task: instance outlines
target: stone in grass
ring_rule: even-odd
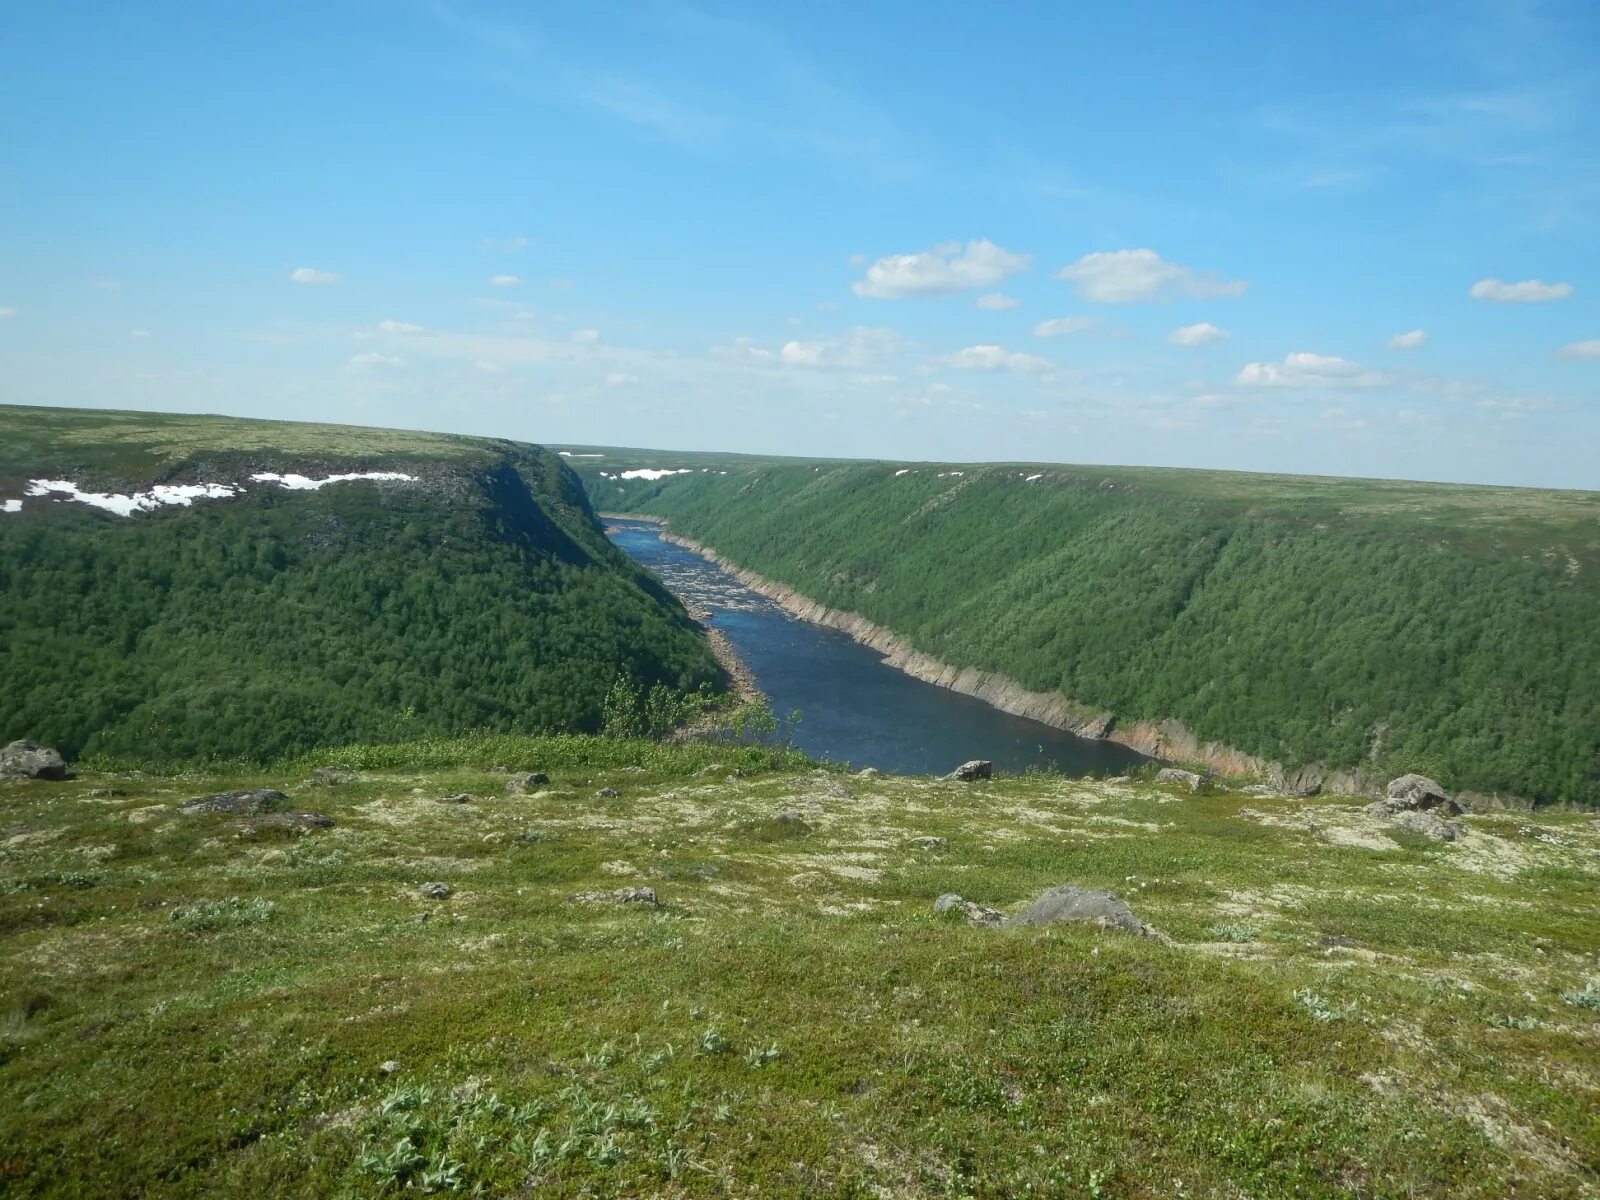
[[[1203,789],[1206,783],[1206,778],[1197,773],[1171,767],[1160,768],[1157,774],[1157,782],[1173,783],[1186,788],[1192,793],[1198,793]]]
[[[601,798],[618,798],[620,794],[617,789],[610,787],[602,787],[595,794]]]
[[[1464,810],[1435,780],[1411,772],[1393,780],[1387,785],[1385,798],[1369,806],[1368,810],[1373,816],[1388,817],[1403,812],[1431,811],[1441,816],[1460,816]]]
[[[288,800],[282,792],[267,788],[258,788],[211,794],[190,800],[179,806],[178,812],[188,815],[203,813],[217,813],[238,816],[256,816],[267,813],[280,812],[287,808]]]
[[[596,891],[577,893],[568,898],[573,902],[589,904],[595,903],[606,904],[639,905],[650,907],[659,907],[659,901],[653,888],[635,886],[606,891]]]
[[[1395,825],[1430,839],[1443,842],[1454,842],[1463,835],[1463,828],[1459,822],[1444,820],[1436,810],[1402,812],[1395,820]]]
[[[942,778],[947,780],[967,782],[992,779],[993,765],[991,760],[974,759],[963,763]]]
[[[1149,934],[1147,928],[1133,913],[1126,903],[1110,891],[1091,891],[1068,884],[1047,889],[1023,911],[1008,921],[1009,925],[1040,926],[1061,923],[1089,923],[1103,930],[1113,929],[1142,936]]]
[[[440,798],[442,803],[459,805],[471,802],[472,796],[468,794],[463,793],[459,794],[449,795]]]
[[[862,769],[856,773],[856,778],[867,780],[879,778],[881,773],[875,768],[869,766]]]
[[[550,781],[548,775],[542,772],[522,772],[513,774],[506,784],[505,791],[509,794],[522,794],[547,785]]]
[[[400,1070],[401,1066],[397,1061],[391,1060],[386,1060],[377,1067],[379,1074],[386,1076],[394,1074]]]
[[[909,848],[930,851],[945,851],[948,846],[947,838],[929,835],[917,837],[909,840],[907,844]]]
[[[417,888],[417,893],[425,899],[442,900],[448,899],[453,893],[454,889],[448,884],[441,882],[428,882],[421,885]]]
[[[307,783],[313,786],[328,787],[338,786],[350,783],[357,779],[356,774],[345,768],[334,766],[325,766],[314,769],[308,777]]]
[[[965,900],[957,894],[950,893],[939,896],[934,902],[933,910],[936,914],[959,913],[970,923],[982,925],[999,926],[1005,922],[1005,916],[996,910]]]
[[[36,779],[50,781],[62,781],[72,778],[64,760],[57,751],[29,740],[21,740],[10,743],[0,750],[0,779]]]
[[[240,837],[250,837],[269,829],[283,829],[307,832],[313,829],[333,828],[336,822],[326,815],[312,812],[269,812],[239,820],[234,823]]]

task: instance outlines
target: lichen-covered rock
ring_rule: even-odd
[[[188,815],[203,813],[216,813],[237,816],[253,816],[287,810],[288,800],[283,793],[274,789],[259,788],[212,794],[190,800],[179,806],[178,812]]]
[[[948,846],[947,838],[929,835],[910,839],[907,843],[908,848],[930,851],[944,851]]]
[[[1439,816],[1437,810],[1405,811],[1396,817],[1394,824],[1430,839],[1445,842],[1455,842],[1462,836],[1463,828],[1459,822],[1446,820]]]
[[[984,925],[999,926],[1005,922],[1005,916],[998,911],[964,899],[957,894],[950,893],[939,896],[934,902],[933,911],[941,915],[953,912],[961,914],[969,923]]]
[[[428,882],[421,885],[417,888],[418,894],[424,898],[436,900],[448,899],[453,893],[454,889],[448,884],[441,882]]]
[[[1061,923],[1089,923],[1101,929],[1113,929],[1142,936],[1147,934],[1147,928],[1133,913],[1126,903],[1109,891],[1086,890],[1073,885],[1063,885],[1049,888],[1025,909],[1010,920],[1007,924],[1025,926],[1040,926]]]
[[[653,907],[658,907],[659,903],[654,889],[649,887],[626,887],[608,891],[597,891],[578,893],[571,896],[570,900],[575,903],[604,903]]]
[[[542,772],[523,772],[513,774],[506,784],[505,791],[509,794],[523,794],[544,786],[548,785],[550,781],[548,775]]]
[[[942,778],[949,780],[967,782],[991,779],[993,772],[993,763],[989,760],[974,759],[963,763]]]
[[[1459,816],[1464,810],[1436,781],[1412,772],[1392,780],[1387,786],[1385,798],[1369,806],[1368,810],[1373,816],[1385,817],[1404,812],[1435,811],[1442,816]]]
[[[472,796],[464,793],[441,796],[441,803],[457,805],[470,803],[472,800]]]
[[[600,788],[595,794],[601,798],[617,798],[621,795],[618,790],[609,786]]]
[[[1196,773],[1172,767],[1160,768],[1157,774],[1157,782],[1172,783],[1184,787],[1192,793],[1198,793],[1205,787],[1206,781],[1205,777]]]
[[[0,749],[0,779],[37,779],[49,781],[63,781],[70,777],[65,761],[57,751],[29,740],[18,740]]]

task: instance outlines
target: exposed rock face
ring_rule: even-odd
[[[0,779],[37,779],[51,781],[61,781],[70,778],[64,759],[57,751],[28,740],[18,740],[0,749]]]
[[[937,914],[945,914],[953,911],[961,914],[970,923],[983,925],[998,926],[1005,922],[1004,915],[996,910],[965,900],[957,894],[950,893],[939,896],[934,902],[933,911]]]
[[[287,797],[277,790],[263,788],[213,794],[193,799],[179,806],[178,811],[183,814],[216,813],[238,816],[250,816],[285,811],[288,803]]]
[[[1394,816],[1399,813],[1431,811],[1441,816],[1459,816],[1464,810],[1435,780],[1413,773],[1393,779],[1388,785],[1385,798],[1369,806],[1368,812],[1380,817]]]
[[[1101,929],[1114,929],[1142,936],[1147,934],[1147,928],[1120,898],[1108,891],[1088,891],[1069,884],[1048,889],[1023,911],[1009,921],[1010,925],[1039,926],[1060,923],[1090,923]]]
[[[522,794],[547,785],[550,781],[548,775],[542,772],[523,772],[512,775],[506,785],[505,790],[508,794]]]
[[[1156,779],[1160,782],[1173,783],[1184,787],[1192,793],[1198,793],[1203,789],[1206,783],[1205,777],[1196,773],[1175,768],[1167,767],[1158,771]]]
[[[645,887],[626,887],[609,891],[584,892],[572,895],[569,900],[576,903],[605,903],[659,907],[659,902],[653,888]]]
[[[1462,836],[1463,828],[1459,822],[1446,820],[1437,814],[1440,810],[1403,811],[1395,820],[1396,825],[1437,841],[1450,842],[1456,841]]]
[[[967,782],[991,779],[993,772],[993,763],[989,760],[974,760],[966,761],[942,778],[949,780]]]

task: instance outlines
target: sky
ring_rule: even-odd
[[[1600,7],[1593,0],[1075,5],[498,3],[491,0],[23,2],[0,3],[0,402],[244,415],[432,429],[537,441],[859,457],[1164,465],[1600,489]]]

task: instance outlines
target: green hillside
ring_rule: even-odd
[[[1600,803],[1600,494],[1171,470],[1058,466],[844,463],[602,449],[604,457],[576,459],[597,508],[655,513],[740,565],[889,628],[944,662],[999,671],[1034,691],[1055,691],[1128,721],[1176,718],[1197,734],[1287,766],[1370,767],[1378,776],[1421,768],[1460,788],[1554,802]],[[689,470],[657,480],[619,478],[638,467]]]
[[[157,760],[238,757],[260,760],[321,745],[477,729],[543,731],[596,729],[605,693],[619,674],[685,693],[721,675],[682,607],[604,539],[577,480],[557,455],[537,446],[421,433],[201,417],[0,407],[0,499],[22,500],[21,510],[0,515],[0,741],[27,735],[68,752]],[[73,481],[85,491],[135,495],[155,485],[227,484],[240,494],[121,516],[76,502],[24,495],[36,479]],[[252,474],[324,476],[373,472],[410,475],[411,481],[351,481],[300,492],[249,480]]]

